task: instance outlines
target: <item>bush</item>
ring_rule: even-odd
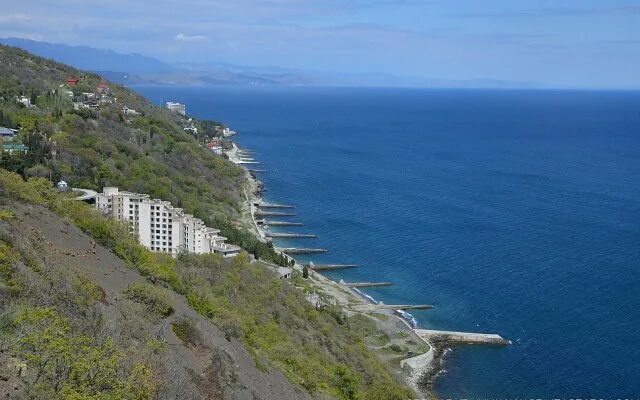
[[[25,308],[17,314],[14,320],[15,327],[21,331],[20,338],[13,346],[13,350],[26,360],[29,370],[35,371],[27,376],[27,384],[32,398],[89,399],[152,399],[154,390],[147,366],[137,363],[130,369],[124,369],[124,358],[110,339],[100,340],[93,337],[74,333],[68,319],[62,316],[53,308]]]
[[[72,282],[72,287],[77,294],[76,299],[77,303],[84,306],[90,306],[99,301],[105,301],[105,292],[101,287],[89,279],[83,276],[76,276]]]
[[[15,216],[13,212],[11,210],[7,209],[2,209],[4,210],[0,210],[0,221],[9,221],[15,218]]]
[[[183,320],[172,323],[172,329],[176,335],[186,346],[191,347],[196,347],[200,345],[201,339],[193,321],[188,319]]]
[[[128,298],[146,306],[149,311],[154,314],[161,317],[169,317],[174,311],[170,303],[169,297],[164,293],[162,289],[146,282],[142,283],[134,283],[129,285],[125,293]]]

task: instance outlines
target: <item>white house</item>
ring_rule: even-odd
[[[22,104],[26,107],[31,107],[31,101],[29,97],[25,96],[18,96],[16,100],[17,100],[17,102]]]
[[[110,215],[116,219],[129,222],[132,233],[136,233],[142,245],[153,251],[169,253],[175,255],[183,251],[196,254],[217,253],[227,257],[232,257],[238,254],[241,249],[237,246],[226,244],[226,238],[218,235],[219,230],[207,227],[202,220],[184,212],[181,208],[173,207],[170,202],[155,199],[151,199],[149,195],[122,191],[114,187],[106,187],[96,197],[96,207],[104,213]]]
[[[170,110],[174,112],[176,112],[182,115],[186,115],[186,107],[184,104],[177,102],[166,102],[166,107]]]
[[[134,109],[128,108],[127,106],[123,106],[122,109],[123,114],[133,116],[137,116],[141,114]]]
[[[60,191],[67,191],[68,189],[68,184],[66,181],[62,180],[56,184],[56,188]]]

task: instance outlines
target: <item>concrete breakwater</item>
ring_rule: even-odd
[[[261,208],[274,208],[287,209],[291,209],[296,208],[292,205],[280,204],[276,203],[260,202],[254,202],[254,206]]]
[[[308,234],[288,233],[284,233],[268,232],[265,234],[267,237],[276,238],[317,238],[318,236],[314,234]]]
[[[307,266],[311,269],[316,271],[325,270],[335,270],[352,268],[356,268],[359,266],[356,264],[315,264],[311,263]]]
[[[301,223],[296,222],[280,221],[272,221],[260,220],[256,222],[260,225],[269,226],[303,226],[303,224]]]
[[[345,282],[341,280],[340,283],[342,285],[354,288],[376,287],[380,287],[391,286],[394,284],[391,282]]]
[[[355,305],[351,307],[352,309],[365,312],[374,312],[380,310],[420,310],[431,309],[435,307],[431,305],[421,304],[414,305],[404,304],[385,304],[381,302],[377,304],[367,304]]]
[[[415,329],[416,334],[428,341],[436,341],[440,340],[450,342],[462,343],[479,344],[508,345],[512,343],[497,334],[463,332],[449,331],[435,330]]]
[[[281,248],[280,250],[285,253],[288,254],[308,254],[323,253],[328,251],[326,249],[316,248]]]
[[[257,210],[254,214],[256,217],[271,216],[277,216],[284,217],[295,216],[295,214],[293,213],[284,212],[270,211]]]

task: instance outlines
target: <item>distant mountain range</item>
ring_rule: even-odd
[[[34,54],[68,64],[77,68],[95,72],[114,82],[125,84],[209,85],[297,86],[380,86],[403,87],[458,88],[533,88],[538,86],[534,83],[495,80],[489,79],[465,80],[448,80],[401,76],[381,73],[367,73],[363,74],[314,71],[304,71],[279,67],[268,67],[242,66],[225,63],[186,63],[174,65],[157,59],[135,53],[125,54],[106,49],[101,49],[85,46],[74,46],[29,40],[20,38],[0,38],[0,44],[21,48]]]

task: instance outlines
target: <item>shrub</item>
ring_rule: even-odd
[[[105,301],[105,293],[103,289],[91,280],[83,276],[75,276],[72,282],[72,287],[77,294],[76,299],[77,303],[84,306],[90,306],[99,301]]]
[[[15,216],[13,212],[11,210],[7,209],[2,209],[4,210],[0,210],[0,221],[9,221],[15,218]]]
[[[191,347],[196,347],[200,345],[201,339],[199,334],[192,320],[188,319],[185,319],[172,323],[172,329],[176,335],[186,346]]]
[[[128,298],[136,302],[146,305],[149,311],[154,314],[163,317],[167,317],[173,313],[173,308],[167,295],[157,286],[144,282],[134,283],[129,285],[125,293]]]
[[[69,320],[51,308],[27,308],[17,314],[14,320],[15,327],[21,331],[20,338],[14,345],[13,350],[26,360],[27,364],[33,372],[26,379],[32,398],[93,399],[152,399],[154,390],[148,368],[142,364],[135,364],[130,370],[124,369],[123,356],[110,339],[100,340],[90,336],[73,333]]]

